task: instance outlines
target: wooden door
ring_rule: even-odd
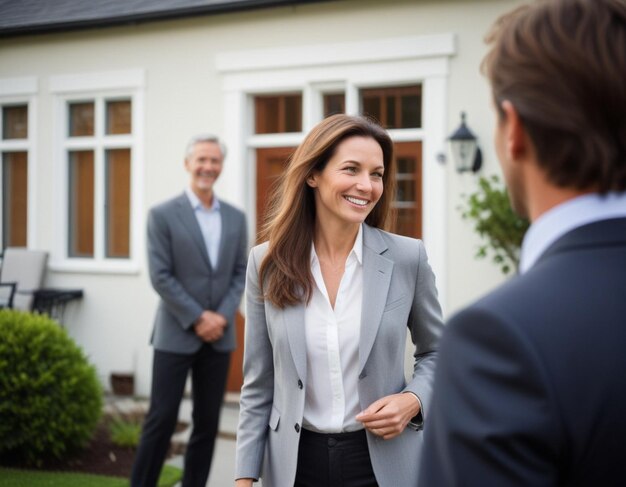
[[[264,221],[268,199],[271,190],[280,175],[284,171],[288,157],[293,153],[296,147],[276,147],[272,148],[264,148],[256,150],[257,166],[256,197],[256,224],[257,244],[259,232]]]
[[[231,354],[231,359],[230,363],[226,390],[229,392],[234,392],[239,393],[243,384],[243,367],[244,333],[244,318],[238,310],[235,315],[236,339],[236,348]]]
[[[416,238],[422,238],[422,141],[412,142],[395,142],[394,147],[397,171],[397,192],[393,207],[397,217],[395,233]]]

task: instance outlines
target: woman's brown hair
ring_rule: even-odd
[[[315,172],[321,172],[334,154],[337,147],[343,140],[355,136],[373,138],[380,146],[383,153],[384,171],[382,196],[364,222],[371,226],[387,230],[391,221],[390,212],[395,190],[395,164],[393,158],[393,144],[387,132],[375,122],[364,117],[338,114],[325,119],[312,129],[291,157],[285,171],[270,195],[267,216],[260,236],[262,241],[269,240],[269,248],[260,266],[259,279],[264,298],[279,308],[310,300],[312,292],[312,276],[310,268],[310,252],[314,234],[315,216],[315,205],[313,189],[306,184],[307,178]]]

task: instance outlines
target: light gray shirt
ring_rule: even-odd
[[[211,208],[206,208],[195,194],[190,188],[186,188],[185,191],[193,209],[203,237],[211,265],[213,269],[217,268],[222,229],[222,221],[220,211],[220,204],[218,199],[214,196]]]
[[[584,195],[567,201],[549,210],[539,217],[530,227],[524,238],[521,251],[520,268],[520,275],[530,269],[551,244],[570,231],[581,226],[598,221],[608,219],[626,217],[626,192],[620,193],[613,192],[603,196],[597,193]]]

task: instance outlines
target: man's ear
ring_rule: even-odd
[[[516,108],[508,99],[501,103],[501,107],[504,113],[506,149],[507,153],[511,160],[516,160],[523,156],[527,153],[529,140],[527,132]]]

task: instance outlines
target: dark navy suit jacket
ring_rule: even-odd
[[[419,485],[425,487],[486,486],[502,487],[515,486],[626,486],[626,218],[591,223],[573,230],[554,243],[528,272],[513,279],[497,290],[451,319],[442,339],[429,420],[425,425],[425,439]]]

